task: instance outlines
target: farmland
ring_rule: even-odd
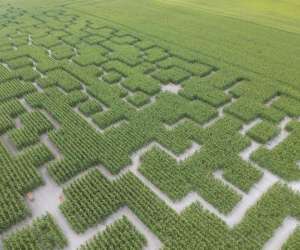
[[[209,2],[189,0],[149,1],[121,0],[107,1],[12,1],[0,0],[0,232],[1,237],[0,250],[26,250],[163,249],[290,249],[300,249],[300,56],[299,4],[292,0],[275,3],[268,1],[247,3],[237,0],[228,5],[222,0]]]

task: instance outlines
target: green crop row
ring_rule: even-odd
[[[86,85],[90,85],[98,82],[99,81],[98,77],[102,75],[102,70],[100,70],[97,66],[93,65],[85,66],[81,66],[75,63],[72,64],[68,63],[64,63],[63,66],[64,69],[69,73],[81,81]]]
[[[14,123],[13,123],[12,119],[16,118],[18,115],[22,114],[25,110],[24,108],[18,100],[14,99],[8,101],[0,103],[0,134],[4,134],[6,132],[10,129],[14,127]]]
[[[33,66],[33,65],[32,61],[28,60],[30,59],[26,57],[22,57],[18,58],[8,61],[8,63],[7,63],[9,67],[10,68],[14,70],[20,68],[27,66]]]
[[[271,151],[266,148],[261,148],[259,149],[251,155],[252,160],[258,163],[261,167],[266,168],[283,178],[283,179],[291,181],[295,181],[300,178],[299,167],[297,164],[300,156],[300,127],[299,122],[293,121],[288,124],[289,134],[287,138],[274,148]]]
[[[111,41],[106,41],[102,43],[103,46],[109,50],[110,50],[109,59],[112,60],[117,60],[122,62],[130,66],[136,66],[142,62],[143,61],[142,59],[140,50],[135,47],[132,46],[127,44],[118,44]]]
[[[0,65],[0,83],[10,80],[14,78],[14,76],[7,68],[2,65]],[[1,62],[1,57],[0,60]]]
[[[95,45],[100,43],[106,40],[107,40],[107,39],[98,35],[91,35],[84,37],[82,40],[86,42],[91,45]]]
[[[79,249],[82,250],[97,250],[116,249],[125,250],[129,249],[136,250],[141,250],[146,243],[146,240],[143,235],[141,235],[129,221],[125,216],[110,226],[107,227],[104,232],[93,237],[93,239],[89,241]]]
[[[150,99],[148,95],[142,92],[137,92],[133,95],[128,97],[127,100],[129,102],[137,107],[140,107],[150,102]]]
[[[29,83],[24,83],[20,81],[16,80],[14,80],[0,84],[0,101],[3,101],[14,98],[18,98],[24,95],[35,91],[35,89],[33,85]]]
[[[57,45],[59,46],[52,47],[51,50],[52,53],[51,54],[55,59],[60,60],[71,58],[74,54],[73,48],[69,46],[65,45]]]
[[[91,64],[98,65],[99,65],[107,61],[107,57],[106,59],[105,55],[107,52],[107,50],[102,47],[96,46],[89,46],[85,44],[83,44],[75,47],[79,48],[78,49],[79,55],[73,58],[73,61],[79,65],[82,66],[86,66]]]
[[[166,51],[167,50],[160,47],[156,46],[154,47],[152,47],[144,51],[146,60],[152,63],[161,61],[165,59],[169,56],[168,52]]]
[[[89,103],[89,98],[86,94],[79,90],[75,90],[70,92],[67,97],[68,101],[67,99],[68,104],[72,107],[74,107],[78,105],[83,106],[81,105],[85,106],[84,103]],[[88,105],[89,107],[89,104]]]
[[[89,99],[91,100],[84,101],[86,102],[80,104],[79,106],[79,110],[86,115],[89,116],[102,111],[102,108],[98,101]]]
[[[0,233],[7,229],[11,226],[17,223],[26,218],[26,217],[29,213],[29,211],[23,199],[19,193],[14,190],[16,189],[10,188],[6,187],[8,186],[3,185],[2,180],[0,186],[1,187],[0,192],[0,198],[1,196],[0,203]],[[1,171],[3,170],[0,167]]]
[[[26,149],[21,154],[14,158],[7,154],[6,150],[0,150],[1,159],[0,164],[1,177],[0,178],[1,193],[0,195],[1,199],[0,214],[1,214],[0,231],[5,230],[24,219],[30,212],[27,207],[22,196],[40,186],[43,182],[37,171],[37,167],[41,166],[52,159],[52,156],[48,149],[42,143]]]
[[[115,71],[109,71],[111,72],[107,72],[107,74],[103,76],[103,80],[111,84],[119,82],[121,80],[122,76],[121,74]]]
[[[159,67],[166,69],[172,68],[175,67],[180,68],[192,73],[194,75],[200,75],[198,76],[204,75],[208,73],[213,69],[207,65],[204,64],[196,61],[192,61],[192,62],[187,61],[175,56],[171,56],[173,57],[169,57],[164,60],[163,60],[158,63]]]
[[[45,216],[40,217],[34,221],[30,226],[27,226],[17,232],[13,233],[3,240],[3,250],[19,250],[23,249],[34,250],[46,250],[44,249],[50,250],[63,249],[67,244],[67,240],[63,234],[63,233],[54,220],[50,214],[46,214]]]
[[[18,129],[11,130],[9,133],[10,138],[17,147],[20,150],[36,143],[39,141],[39,136],[49,131],[53,128],[52,124],[48,121],[42,113],[38,111],[34,111],[36,112],[26,113],[20,116],[20,119],[22,124],[22,128]]]
[[[16,75],[16,77],[22,80],[27,81],[33,81],[39,78],[40,78],[40,74],[36,71],[30,66],[24,66],[26,67],[16,69],[14,72]]]
[[[67,199],[67,201],[62,204],[60,208],[61,210],[72,226],[77,232],[83,232],[89,227],[96,224],[103,219],[108,216],[121,205],[120,196],[113,188],[109,182],[97,171],[93,171],[79,181],[71,184],[68,188],[64,189],[64,193]],[[83,212],[85,213],[84,218],[79,218],[73,215]],[[86,205],[82,206],[85,202]]]
[[[164,84],[173,83],[180,83],[184,80],[189,79],[187,78],[191,77],[190,73],[180,68],[175,66],[167,69],[160,69],[152,74],[153,77],[157,79],[162,83]]]
[[[33,130],[28,129],[30,128],[20,128],[22,129],[17,129],[10,132],[9,136],[11,140],[17,148],[18,150],[22,150],[24,148],[34,144],[38,142],[39,140],[39,135]]]
[[[250,130],[247,134],[248,135],[255,140],[261,143],[265,143],[267,142],[274,137],[280,133],[279,129],[271,123],[267,121],[263,121]]]
[[[62,70],[56,70],[49,72],[47,75],[46,81],[49,81],[52,85],[56,85],[62,88],[64,91],[69,92],[81,88],[81,86],[78,80],[66,72]]]

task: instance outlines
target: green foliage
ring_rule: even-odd
[[[15,224],[19,222],[25,218],[29,213],[29,212],[24,201],[20,194],[13,189],[6,187],[8,186],[2,185],[2,181],[1,180],[0,187],[1,187],[0,192],[0,198],[1,196],[0,202],[1,206],[0,207],[0,232],[2,232],[10,227],[10,226]]]
[[[150,48],[146,50],[145,49],[145,54],[146,60],[147,60],[152,63],[160,61],[168,57],[168,55],[165,49],[159,48],[161,47],[154,47]]]
[[[81,246],[80,250],[98,250],[103,249],[103,250],[112,248],[113,249],[117,249],[128,250],[126,249],[138,250],[143,249],[143,247],[146,243],[146,239],[142,236],[128,220],[125,216],[119,220],[110,226],[107,227],[104,232],[96,235],[92,240],[88,241],[85,245]]]
[[[38,111],[37,111],[30,113],[26,113],[23,115],[21,115],[20,119],[22,124],[22,128],[12,130],[9,134],[10,137],[19,150],[24,149],[22,148],[27,147],[36,143],[39,141],[39,136],[53,129],[53,128],[52,124],[48,121],[42,113]]]
[[[261,176],[259,172],[249,165],[237,158],[233,151],[239,151],[246,144],[234,131],[234,126],[237,126],[232,119],[218,123],[215,127],[208,130],[201,138],[203,145],[199,152],[190,157],[186,162],[178,163],[170,156],[161,150],[155,149],[147,153],[143,158],[143,162],[140,169],[144,176],[175,200],[179,200],[193,190],[197,190],[199,194],[223,212],[227,212],[231,210],[234,205],[239,199],[238,195],[213,177],[213,173],[221,168],[224,172],[223,177],[233,183],[241,189],[247,191],[251,187],[252,183],[258,181]],[[182,125],[182,131],[188,131],[193,128],[188,123]],[[231,140],[234,136],[234,141]]]
[[[97,35],[91,35],[87,37],[85,37],[84,36],[83,41],[87,42],[87,43],[92,45],[99,44],[101,42],[106,40],[105,38]]]
[[[0,82],[4,82],[6,81],[14,78],[14,76],[7,68],[2,65],[0,65]]]
[[[50,48],[56,46],[61,44],[61,43],[57,38],[57,37],[49,35],[44,37],[42,37],[37,39],[36,38],[34,43],[36,43],[38,45],[45,46],[43,47]]]
[[[274,137],[279,133],[279,129],[271,123],[266,121],[263,121],[261,122],[249,131],[248,132],[247,134],[252,138],[257,141],[264,144]]]
[[[141,55],[140,51],[136,48],[128,44],[117,44],[110,41],[107,41],[103,43],[104,46],[108,48],[112,51],[109,57],[113,60],[117,60],[125,63],[131,66],[135,66],[141,63]]]
[[[133,75],[126,79],[122,84],[123,85],[130,90],[134,92],[137,91],[142,91],[150,95],[152,95],[160,91],[160,82],[155,79],[151,78],[141,74],[135,74],[137,75]]]
[[[63,249],[67,244],[67,240],[60,229],[56,224],[54,220],[50,214],[46,214],[46,215],[35,220],[31,225],[24,228],[10,235],[4,239],[3,244],[4,250],[9,250],[22,249],[25,245],[27,250],[46,250],[44,249],[50,250]]]
[[[40,76],[40,74],[34,70],[33,69],[33,68],[29,66],[25,66],[25,67],[17,69],[14,71],[16,75],[19,79],[21,79],[25,81],[34,81],[34,80],[39,78]]]
[[[299,179],[300,175],[299,170],[299,166],[297,166],[297,162],[300,155],[300,140],[299,142],[300,134],[300,128],[299,123],[294,123],[290,128],[291,130],[288,137],[281,143],[271,150],[265,148],[261,148],[252,154],[251,158],[261,166],[268,169],[281,177],[286,180],[290,181]]]
[[[291,250],[298,249],[300,247],[299,236],[300,232],[299,229],[296,229],[292,236],[291,235],[287,241],[286,241],[282,247],[283,250]]]
[[[24,83],[20,81],[16,80],[13,80],[8,82],[0,84],[0,101],[4,101],[9,99],[12,98],[17,98],[29,93],[30,93],[36,90],[35,89],[33,85],[29,83]]]
[[[12,99],[12,100],[1,102],[0,107],[0,134],[2,134],[6,132],[10,129],[14,127],[13,123],[12,118],[16,118],[19,115],[25,111],[24,108],[18,100]]]
[[[69,222],[72,226],[76,232],[84,232],[87,228],[96,224],[100,221],[111,214],[112,210],[116,209],[121,205],[120,194],[116,192],[110,183],[97,171],[91,171],[90,173],[80,180],[74,183],[72,183],[70,187],[64,190],[64,193],[67,199],[61,206],[60,208],[66,218],[68,218]],[[84,206],[85,210],[85,215],[82,219],[75,215],[79,213],[82,215],[80,210],[76,209],[77,205],[81,208],[83,203],[87,204]]]
[[[39,137],[37,133],[36,132],[31,130],[28,128],[21,128],[23,129],[12,130],[14,131],[10,132],[10,138],[14,144],[15,146],[16,144],[17,149],[20,150],[25,147],[32,145],[38,142],[39,141]]]
[[[119,44],[133,44],[139,40],[135,37],[131,35],[123,34],[125,35],[118,36],[120,35],[112,37],[111,41],[112,41]]]
[[[54,0],[47,7],[31,10],[2,5],[0,12],[0,179],[0,232],[5,231],[26,218],[31,213],[24,202],[24,196],[44,184],[37,168],[47,164],[48,173],[59,185],[72,180],[64,189],[65,199],[60,208],[72,228],[79,233],[84,232],[107,219],[121,208],[127,207],[160,239],[165,249],[260,249],[288,215],[299,219],[299,196],[282,185],[274,185],[247,213],[241,222],[231,229],[218,217],[207,211],[198,204],[191,205],[180,213],[176,212],[152,191],[133,173],[125,170],[136,162],[136,153],[153,142],[161,145],[143,153],[137,171],[170,199],[168,203],[181,201],[188,195],[197,193],[220,213],[229,214],[243,197],[231,185],[246,193],[261,179],[263,173],[251,163],[244,160],[238,155],[251,144],[249,137],[264,143],[273,138],[278,132],[278,124],[286,115],[294,119],[287,125],[288,137],[273,149],[261,147],[250,156],[260,166],[281,177],[283,181],[296,181],[300,178],[298,162],[300,158],[299,111],[300,94],[296,79],[287,83],[267,78],[255,73],[258,68],[261,73],[269,67],[266,63],[260,68],[253,64],[263,53],[265,61],[283,66],[278,60],[298,62],[296,57],[289,58],[279,51],[280,58],[269,45],[270,40],[263,31],[256,36],[264,36],[264,50],[254,57],[243,54],[245,50],[255,50],[256,43],[251,35],[254,30],[250,23],[243,29],[236,29],[235,20],[229,19],[220,26],[218,21],[208,26],[211,20],[207,12],[196,22],[202,26],[195,32],[201,36],[199,44],[189,40],[187,35],[195,28],[192,21],[196,12],[179,24],[187,10],[174,7],[179,31],[184,26],[184,35],[178,36],[177,28],[167,33],[189,45],[193,44],[193,50],[171,45],[166,34],[160,39],[147,37],[103,19],[99,19],[76,12],[71,8],[51,8],[58,3]],[[12,235],[6,242],[7,249],[51,249],[62,248],[66,245],[63,237],[48,215],[43,219]],[[112,225],[81,248],[86,249],[141,249],[146,243],[144,237],[124,218]],[[55,159],[40,137],[46,134],[62,155],[61,159]],[[244,124],[260,117],[264,121],[251,129],[245,137],[239,133]],[[162,84],[180,84],[181,90],[178,94],[161,91]],[[94,167],[99,166],[114,175],[122,174],[112,182]],[[111,10],[116,5],[128,8],[138,3],[125,1],[110,2]],[[283,247],[298,246],[298,230]],[[160,32],[164,32],[169,19],[174,20],[173,15],[163,15]],[[236,58],[243,58],[252,71],[237,66]],[[183,156],[195,144],[202,146],[185,160]],[[265,72],[269,75],[293,73],[290,69],[284,67],[277,72]],[[143,13],[143,6],[157,6],[157,2],[141,3],[137,9]],[[227,46],[226,53],[213,45],[216,40]],[[17,146],[17,153],[11,152],[10,141]],[[105,7],[107,3],[102,2],[104,17],[110,13]],[[151,34],[153,18],[146,21]],[[291,52],[299,43],[295,43],[285,48]],[[74,177],[86,171],[91,171],[74,181]],[[70,3],[89,9],[86,3]],[[220,172],[225,182],[215,177],[216,172]],[[162,10],[158,8],[148,8],[149,13]],[[243,40],[232,39],[233,32]],[[284,47],[278,39],[274,39],[279,47]],[[215,57],[203,56],[214,51]],[[223,63],[219,58],[225,58],[230,64]],[[225,29],[229,22],[233,25],[231,29]],[[132,21],[143,17],[139,13]],[[94,3],[95,12],[100,5]],[[195,50],[201,46],[201,53]],[[224,29],[219,33],[215,30]]]
[[[12,69],[16,69],[21,68],[27,66],[32,66],[33,64],[31,60],[26,57],[22,57],[18,58],[8,61],[8,66]]]
[[[80,104],[79,106],[79,110],[86,115],[88,115],[89,116],[102,111],[102,108],[98,101],[89,99],[91,100],[84,101],[86,102]]]
[[[69,46],[63,45],[57,45],[59,46],[52,47],[51,50],[51,54],[55,59],[59,60],[71,58],[74,54],[73,48]]]
[[[230,100],[230,97],[225,94],[222,90],[218,89],[211,84],[211,81],[206,81],[206,79],[204,78],[196,77],[192,77],[192,78],[185,81],[182,84],[184,88],[181,92],[182,95],[187,97],[191,99],[199,99],[210,104],[214,106],[220,106],[224,104]]]
[[[81,88],[81,86],[78,80],[71,75],[66,72],[67,71],[59,70],[55,70],[48,73],[46,81],[50,82],[52,84],[50,85],[55,85],[61,87],[64,91],[69,92]]]
[[[170,83],[179,83],[184,80],[190,77],[190,74],[184,70],[180,68],[174,67],[172,67],[168,69],[163,69],[155,72],[153,75],[153,77],[157,78],[159,81],[165,84]]]
[[[128,101],[132,104],[136,106],[136,107],[140,107],[150,102],[150,99],[148,95],[144,93],[139,91],[139,92],[134,93],[133,95],[128,97],[127,100]]]
[[[88,45],[84,44],[80,46],[79,45],[78,53],[79,51],[79,55],[73,58],[73,61],[81,66],[85,66],[93,64],[94,65],[99,65],[106,61],[107,60],[104,55],[106,52],[106,50],[102,48],[98,47],[86,46]]]
[[[103,80],[104,80],[109,83],[111,84],[114,83],[119,82],[121,80],[122,76],[121,74],[115,71],[109,71],[111,72],[106,72],[108,73],[103,76]]]
[[[80,104],[81,107],[81,104],[80,103],[85,102],[83,103],[88,102],[89,97],[84,93],[80,90],[75,90],[71,92],[70,93],[67,98],[67,101],[72,107],[77,105]]]
[[[144,50],[146,50],[150,48],[155,46],[155,45],[154,43],[150,41],[149,41],[144,40],[140,41],[136,43],[135,42],[135,46],[136,46],[141,49]]]
[[[283,96],[273,103],[274,107],[275,107],[283,111],[292,117],[299,117],[300,115],[300,101],[286,96]]]
[[[159,66],[165,69],[173,68],[176,67],[181,68],[195,75],[199,75],[199,76],[207,74],[211,69],[212,68],[207,65],[203,64],[197,61],[193,61],[191,62],[187,61],[175,56],[171,56],[173,57],[169,57],[164,60],[163,60],[158,63]]]

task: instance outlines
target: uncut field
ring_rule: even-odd
[[[98,0],[76,1],[0,0],[0,249],[7,250],[137,250],[141,249],[212,250],[300,250],[300,4],[295,0],[255,0],[251,1],[199,0]]]

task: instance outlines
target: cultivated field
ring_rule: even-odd
[[[275,2],[270,0],[246,2],[242,0],[226,1],[140,0],[42,1],[0,0],[0,233],[1,237],[0,250],[37,250],[164,249],[283,250],[300,249],[300,19],[300,5],[293,0]]]

